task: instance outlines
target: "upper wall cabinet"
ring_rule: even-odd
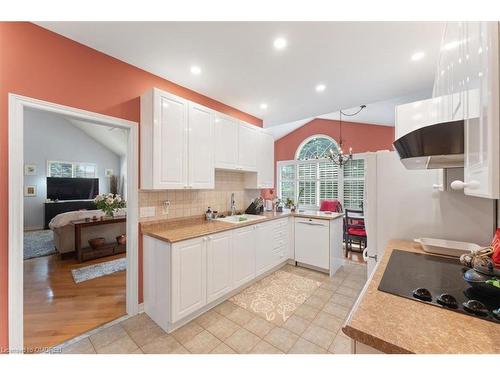
[[[252,125],[241,122],[238,131],[238,168],[236,169],[247,171],[257,171],[257,145],[259,140],[258,137],[258,130]]]
[[[213,189],[215,184],[214,179],[215,174],[214,167],[214,150],[213,146],[214,132],[214,114],[212,110],[194,103],[189,103],[188,128],[188,182],[189,188],[196,189]]]
[[[215,146],[215,168],[237,170],[238,168],[238,135],[239,121],[228,116],[216,112],[215,117],[215,138],[214,142]]]
[[[247,173],[245,176],[245,188],[251,189],[274,188],[274,138],[269,134],[265,133],[262,131],[257,131],[257,140],[255,149],[256,157],[256,165],[257,173]]]
[[[438,112],[445,112],[454,120],[463,119],[465,123],[464,136],[465,147],[464,178],[455,185],[459,188],[463,187],[465,195],[496,199],[500,198],[500,130],[499,87],[500,83],[499,70],[499,27],[498,22],[451,22],[446,25],[433,92],[433,96],[438,97],[443,96],[452,98],[447,101],[443,101],[438,107]]]
[[[246,188],[269,188],[274,186],[274,141],[271,136],[264,133],[257,127],[219,113],[200,105],[158,89],[152,89],[141,96],[141,123],[140,127],[141,143],[141,189],[213,189],[215,185],[215,168],[247,172],[253,178]]]
[[[214,128],[214,113],[209,109],[158,89],[153,89],[141,96],[141,123],[140,127],[141,143],[141,189],[207,189],[214,188],[214,157],[212,144]]]

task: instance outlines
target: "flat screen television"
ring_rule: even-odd
[[[53,200],[81,200],[92,199],[99,194],[99,178],[75,178],[53,177],[47,177],[47,198]]]

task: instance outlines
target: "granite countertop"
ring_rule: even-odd
[[[379,291],[378,287],[393,249],[422,253],[421,246],[414,242],[399,240],[393,240],[388,243],[383,257],[362,292],[342,329],[345,334],[359,342],[363,343],[385,353],[415,353],[419,354],[466,353],[500,353],[500,325],[495,323],[476,318]]]
[[[326,220],[335,220],[344,216],[340,213],[333,213],[327,214],[323,212],[315,211],[306,211],[298,213],[263,212],[262,219],[257,220],[245,221],[237,223],[229,223],[217,220],[207,221],[201,217],[176,220],[166,220],[155,222],[147,222],[141,223],[141,233],[167,242],[172,243],[216,233],[256,224],[285,217],[294,216],[308,218],[314,218]]]

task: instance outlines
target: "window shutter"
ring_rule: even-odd
[[[364,159],[355,159],[357,160],[352,160],[344,166],[344,205],[346,208],[359,209],[363,208],[364,188]]]

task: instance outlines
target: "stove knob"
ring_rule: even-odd
[[[441,294],[437,299],[437,301],[440,305],[445,306],[451,308],[457,308],[458,306],[457,300],[452,295],[444,293],[445,294]]]
[[[413,291],[413,297],[423,301],[432,301],[432,296],[430,292],[425,288],[418,288]]]
[[[488,311],[485,305],[479,301],[475,300],[470,300],[468,301],[463,303],[463,306],[465,310],[476,315],[481,316],[486,316],[488,315]]]

